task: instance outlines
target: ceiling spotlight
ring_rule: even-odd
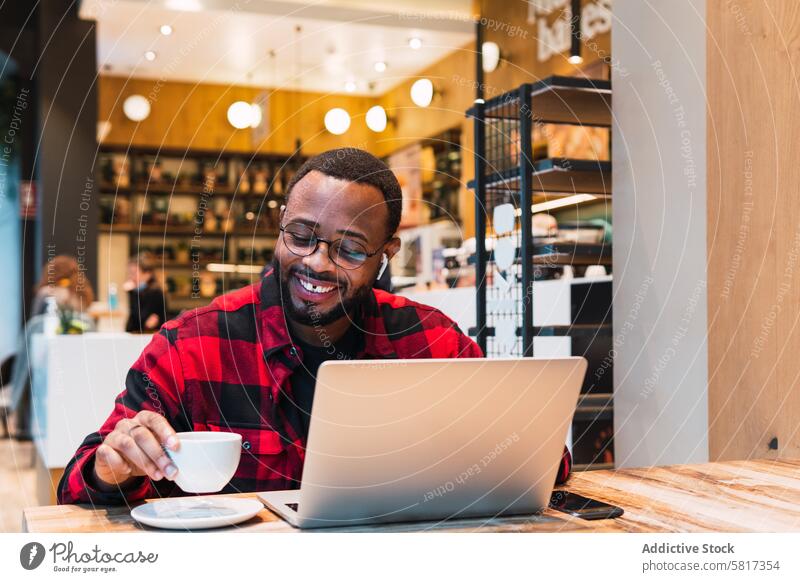
[[[172,34],[173,30],[172,26],[168,24],[164,24],[160,26],[160,33],[164,36],[169,36]]]
[[[387,64],[383,61],[379,61],[374,64],[374,70],[379,73],[381,73],[385,72],[387,68]]]
[[[421,48],[423,43],[422,44],[422,39],[418,37],[413,37],[409,39],[408,43],[410,48],[414,50],[417,50]]]
[[[147,98],[141,95],[132,95],[127,97],[123,103],[123,112],[128,119],[135,122],[139,122],[142,121],[148,117],[151,109],[150,103]]]
[[[355,91],[357,87],[356,83],[350,80],[345,82],[344,86],[344,90],[349,93],[355,92]]]
[[[324,118],[324,124],[326,129],[331,133],[335,135],[340,135],[345,133],[349,128],[351,121],[350,116],[347,111],[341,108],[331,108],[326,114]]]
[[[248,103],[244,101],[237,101],[230,105],[227,112],[227,118],[229,123],[236,129],[243,129],[251,127],[256,127],[261,123],[262,117],[261,108],[257,105]]]
[[[151,62],[155,60],[157,55],[154,51],[150,50],[149,50],[144,53],[144,57],[147,61],[151,61]]]
[[[483,72],[490,73],[497,69],[501,58],[499,46],[493,42],[484,42],[481,46]]]
[[[377,133],[383,132],[387,126],[387,115],[385,109],[379,105],[375,105],[368,110],[366,114],[366,123],[369,129]]]
[[[568,57],[568,62],[575,65],[578,65],[583,63],[583,58],[579,55],[570,55],[572,56]]]
[[[433,88],[433,84],[431,80],[426,78],[421,78],[414,82],[410,90],[410,95],[412,100],[417,106],[424,107],[428,107],[432,101],[434,89]]]

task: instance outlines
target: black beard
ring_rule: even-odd
[[[320,312],[314,303],[305,302],[305,308],[299,310],[291,300],[291,293],[289,287],[289,277],[295,272],[304,273],[311,273],[303,268],[292,269],[285,276],[282,270],[277,255],[273,260],[273,266],[278,277],[280,286],[282,305],[287,318],[300,325],[313,326],[325,326],[347,316],[352,322],[363,305],[367,303],[372,292],[372,286],[368,285],[360,287],[348,297],[342,296],[336,306],[327,312]],[[338,283],[336,279],[315,274],[314,278],[323,281]]]

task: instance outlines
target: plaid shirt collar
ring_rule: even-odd
[[[278,274],[273,267],[262,279],[260,290],[260,305],[258,313],[261,345],[266,357],[270,357],[277,352],[290,350],[293,345],[284,311]],[[362,351],[358,354],[357,359],[394,359],[398,357],[389,339],[391,331],[386,329],[383,318],[380,317],[377,301],[373,293],[370,293],[366,302],[357,313],[355,324],[364,330],[365,339]]]

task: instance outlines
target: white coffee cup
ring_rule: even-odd
[[[241,456],[242,438],[240,434],[214,431],[178,432],[177,434],[180,444],[177,451],[165,449],[178,470],[174,481],[185,493],[214,493],[220,491],[231,479],[237,470]]]

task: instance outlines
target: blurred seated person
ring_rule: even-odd
[[[323,362],[332,360],[482,358],[481,349],[438,309],[374,288],[402,243],[396,235],[402,211],[402,193],[396,177],[384,163],[364,150],[345,148],[325,152],[306,161],[288,183],[272,267],[257,283],[218,297],[209,306],[187,311],[161,328],[134,364],[108,418],[97,431],[87,436],[66,468],[58,488],[58,503],[126,504],[146,498],[183,495],[174,480],[178,470],[164,450],[178,450],[180,445],[176,432],[213,430],[239,433],[247,445],[238,469],[223,493],[294,489],[300,487],[317,372]],[[566,450],[558,479],[566,479],[571,461]]]
[[[123,284],[123,289],[128,292],[129,300],[129,317],[126,324],[126,331],[132,333],[155,333],[166,320],[166,302],[163,290],[156,277],[156,271],[157,261],[151,253],[145,252],[132,258],[128,264],[128,280]]]

